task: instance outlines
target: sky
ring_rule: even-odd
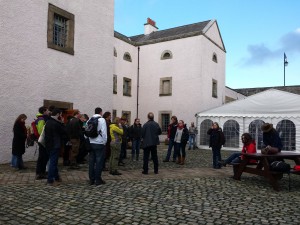
[[[132,36],[144,33],[144,25],[148,17],[155,21],[158,28],[162,30],[204,21],[213,19],[217,20],[220,31],[226,50],[226,86],[233,88],[249,88],[262,87],[283,86],[285,81],[285,86],[300,85],[300,0],[115,0],[115,19],[114,24],[115,30],[126,36]],[[288,65],[284,67],[284,53],[286,54]],[[285,79],[284,76],[284,69],[285,67]]]

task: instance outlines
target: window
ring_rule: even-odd
[[[70,13],[51,4],[49,4],[48,13],[48,21],[47,42],[48,48],[50,48],[67,53],[73,55],[74,55],[74,15]]]
[[[117,94],[117,75],[113,75],[113,94]]]
[[[161,124],[162,128],[162,132],[167,132],[168,130],[168,126],[170,122],[170,114],[161,114],[162,120]]]
[[[124,60],[130,62],[132,62],[131,55],[127,52],[126,52],[123,57]]]
[[[282,120],[277,124],[276,129],[279,134],[280,137],[283,145],[283,149],[281,150],[290,151],[295,151],[296,149],[296,130],[295,125],[292,121],[288,120]]]
[[[117,57],[117,52],[115,48],[114,49],[114,57]]]
[[[224,123],[223,130],[226,142],[224,146],[225,147],[239,148],[240,132],[239,124],[234,120],[229,120]]]
[[[161,78],[160,81],[160,91],[159,96],[171,96],[172,94],[172,77],[164,77],[166,78]]]
[[[171,51],[167,50],[163,52],[161,56],[161,60],[170,59],[172,59],[173,58],[172,53]]]
[[[124,77],[123,80],[123,96],[131,96],[131,79],[127,78]]]
[[[213,79],[212,82],[212,97],[217,98],[218,97],[217,92],[217,81]]]
[[[117,116],[117,110],[113,109],[112,114],[112,121],[114,121],[114,120]]]
[[[127,119],[128,123],[129,126],[131,123],[131,112],[129,111],[122,111],[122,117],[125,117]]]
[[[207,131],[211,128],[213,121],[209,119],[205,119],[207,120],[202,121],[200,125],[200,145],[207,145],[207,146],[209,145],[210,137],[207,133]]]
[[[255,140],[256,144],[256,149],[261,149],[263,145],[263,132],[261,131],[261,127],[264,123],[264,121],[262,120],[253,120],[249,125],[249,132],[253,139]]]
[[[213,53],[212,60],[213,61],[216,63],[218,63],[217,58],[217,57],[216,53]]]

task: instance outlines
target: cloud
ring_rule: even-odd
[[[251,45],[249,45],[247,49],[250,55],[249,57],[244,59],[244,61],[243,65],[246,66],[262,65],[273,59],[282,57],[283,53],[285,52],[289,55],[296,53],[300,53],[300,28],[297,28],[295,31],[288,33],[281,37],[279,41],[280,45],[280,49],[272,50],[263,44]]]

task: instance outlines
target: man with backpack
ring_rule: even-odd
[[[49,156],[45,148],[42,144],[39,143],[38,146],[39,146],[39,150],[37,162],[36,167],[36,179],[38,180],[47,178],[46,173],[46,169],[47,163],[49,159]],[[43,107],[40,107],[36,116],[37,117],[33,123],[32,122],[33,130],[37,130],[37,134],[35,134],[36,141],[38,139],[42,132],[46,122],[48,121],[49,117],[49,112],[47,107],[41,106]]]
[[[106,183],[103,181],[101,176],[104,165],[105,155],[105,147],[107,140],[107,131],[106,122],[104,118],[102,118],[102,110],[100,107],[96,107],[98,108],[95,108],[95,116],[94,114],[87,123],[85,134],[89,138],[90,144],[90,148],[91,150],[89,154],[89,181],[90,185],[91,185],[95,184],[96,186],[101,185]]]

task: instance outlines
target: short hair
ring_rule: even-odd
[[[172,119],[176,120],[175,121],[175,123],[178,123],[178,121],[177,117],[173,115],[171,118]]]
[[[102,111],[103,110],[99,107],[98,107],[96,108],[95,109],[95,114],[100,114]]]
[[[154,120],[154,114],[151,112],[149,112],[147,117],[148,117],[149,120]]]
[[[105,118],[105,119],[109,117],[111,114],[112,113],[107,111],[103,114],[103,118]]]
[[[48,109],[51,113],[55,108],[55,107],[56,106],[52,105],[51,106],[50,105]]]
[[[80,111],[78,110],[74,110],[73,115],[74,116],[78,115],[79,113],[80,115]]]
[[[115,117],[113,121],[113,123],[118,124],[120,120],[120,118],[119,117]]]
[[[58,108],[54,108],[52,112],[52,116],[55,116],[61,113],[62,111],[62,110]]]
[[[38,109],[39,113],[43,114],[46,110],[47,111],[48,108],[44,106],[43,106]]]

